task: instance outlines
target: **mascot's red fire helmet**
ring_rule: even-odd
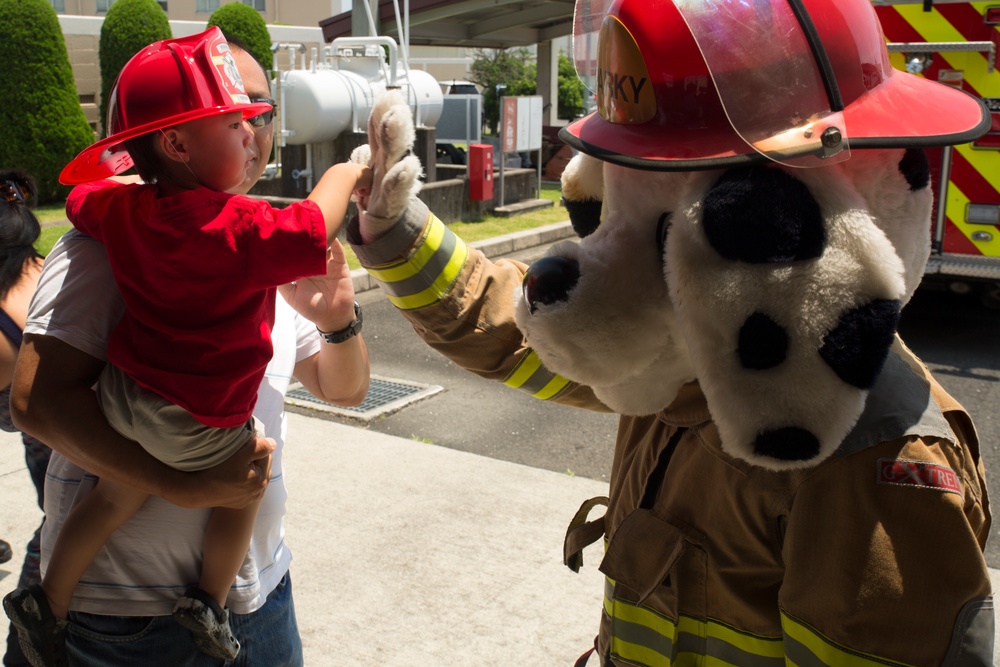
[[[794,166],[820,166],[849,158],[850,148],[919,147],[967,143],[989,130],[991,117],[981,100],[960,90],[891,68],[883,34],[870,0],[578,0],[574,20],[574,54],[579,74],[596,93],[597,111],[561,130],[560,137],[572,147],[603,160],[641,169],[666,170],[709,169],[768,159]]]
[[[58,180],[65,185],[74,185],[119,174],[132,166],[132,159],[120,144],[126,140],[157,130],[206,117],[242,111],[244,120],[272,109],[269,103],[250,103],[228,45],[220,29],[214,27],[206,31],[187,37],[159,41],[144,48],[127,62],[118,77],[109,100],[108,124],[109,136],[85,149],[64,168]]]

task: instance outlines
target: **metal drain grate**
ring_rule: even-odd
[[[365,399],[360,405],[352,407],[337,406],[320,400],[315,397],[299,383],[291,383],[284,402],[290,405],[312,409],[366,421],[395,412],[409,405],[442,391],[443,387],[436,385],[428,385],[404,380],[390,379],[372,375],[368,393]]]

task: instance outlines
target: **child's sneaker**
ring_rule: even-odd
[[[17,632],[20,646],[23,653],[33,667],[67,667],[66,641],[68,633],[68,621],[56,618],[52,612],[43,590],[37,584],[25,589],[18,589],[3,597],[3,608]]]
[[[235,658],[240,650],[240,644],[233,635],[228,620],[228,610],[224,609],[209,595],[198,587],[192,587],[176,603],[172,615],[178,623],[192,632],[196,644],[200,651],[212,657],[226,660]]]

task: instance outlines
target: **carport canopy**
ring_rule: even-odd
[[[571,34],[574,4],[572,0],[411,0],[406,4],[400,0],[400,12],[409,4],[409,45],[421,45],[497,49],[545,44],[553,39]],[[354,0],[352,10],[318,22],[328,43],[339,37],[366,36],[370,34],[365,4],[366,0]],[[372,14],[378,23],[376,35],[390,36],[400,41],[393,0],[370,0]]]

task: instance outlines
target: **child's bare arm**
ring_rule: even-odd
[[[307,198],[318,205],[325,219],[328,243],[332,241],[339,233],[353,190],[367,188],[371,186],[372,172],[368,166],[351,163],[340,163],[331,167],[326,171]]]

